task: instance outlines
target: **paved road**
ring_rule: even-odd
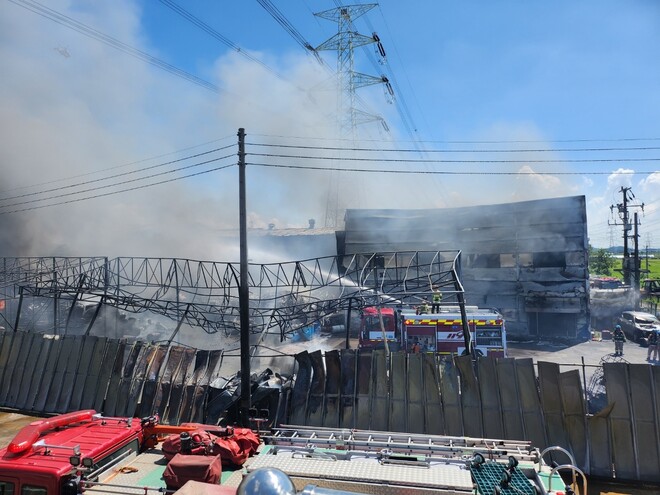
[[[588,341],[573,345],[553,344],[548,342],[530,343],[509,343],[509,356],[519,358],[531,358],[535,361],[549,361],[558,363],[562,365],[573,364],[581,365],[583,358],[586,365],[598,365],[605,361],[626,361],[632,363],[646,363],[647,349],[635,343],[629,341],[624,344],[623,357],[614,357],[614,343],[610,341]]]

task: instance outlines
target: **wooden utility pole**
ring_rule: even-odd
[[[239,306],[241,355],[240,362],[241,366],[240,370],[241,382],[240,407],[239,413],[241,426],[249,428],[249,412],[251,405],[250,357],[249,352],[250,339],[249,316],[248,262],[247,243],[246,183],[245,142],[245,128],[239,128],[238,133],[239,196],[240,256]]]

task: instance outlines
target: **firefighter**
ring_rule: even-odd
[[[430,309],[427,301],[423,301],[422,306],[421,304],[420,314],[428,314]]]
[[[652,330],[649,335],[648,340],[648,344],[647,361],[656,361],[658,357],[658,330]]]
[[[433,294],[431,312],[435,314],[440,312],[440,305],[442,301],[442,294],[437,286],[434,289]]]
[[[616,324],[613,338],[615,346],[615,351],[614,356],[623,356],[623,345],[626,340],[626,338],[622,330],[620,325]]]

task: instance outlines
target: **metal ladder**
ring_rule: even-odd
[[[446,436],[338,428],[298,426],[294,425],[283,425],[272,429],[270,434],[261,434],[262,438],[266,444],[310,449],[331,449],[352,451],[381,452],[386,451],[403,455],[423,455],[427,457],[438,456],[444,458],[467,459],[478,453],[490,460],[507,460],[511,456],[520,461],[536,462],[540,459],[539,450],[531,446],[531,442],[499,439]]]

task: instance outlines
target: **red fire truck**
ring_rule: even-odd
[[[371,350],[384,348],[386,340],[390,351],[400,350],[400,326],[397,321],[397,313],[393,308],[387,307],[380,308],[371,306],[363,308],[360,320],[359,341],[358,345],[359,349]]]
[[[446,307],[440,313],[432,314],[404,314],[401,319],[401,338],[402,348],[409,352],[427,352],[441,354],[463,354],[465,350],[465,343],[461,313],[457,307]],[[501,314],[494,310],[478,308],[474,306],[467,306],[466,311],[468,326],[472,342],[478,355],[486,355],[498,357],[506,357],[506,335],[504,319]]]

